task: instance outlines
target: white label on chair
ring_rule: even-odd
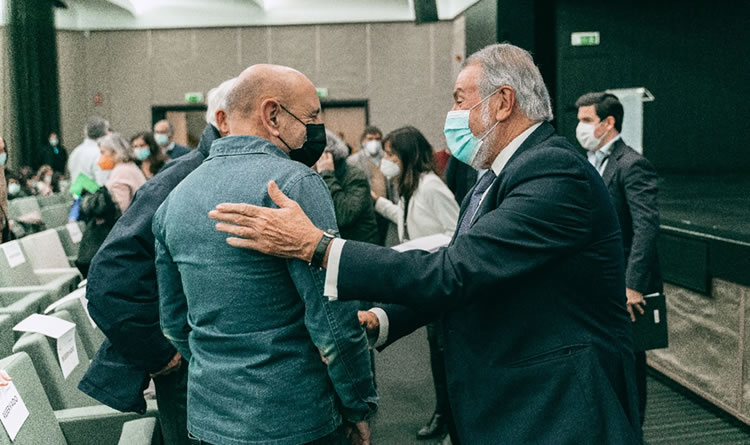
[[[11,441],[13,441],[27,418],[29,417],[29,412],[15,386],[13,382],[9,382],[8,386],[0,387],[0,419]]]
[[[22,250],[18,241],[10,241],[0,245],[6,257],[9,267],[13,268],[19,265],[24,263],[26,261]]]
[[[82,233],[78,224],[79,223],[67,223],[66,227],[71,238],[72,242],[77,244],[81,242],[82,237]]]
[[[653,313],[654,318],[654,322],[655,324],[659,324],[660,322],[660,315],[659,310],[654,310]]]
[[[75,328],[72,328],[57,339],[57,349],[59,362],[63,373],[64,378],[67,378],[79,363],[79,359],[75,339]]]

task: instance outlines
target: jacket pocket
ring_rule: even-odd
[[[518,368],[527,367],[567,358],[581,353],[591,347],[589,344],[574,344],[555,348],[551,350],[530,356],[507,364],[506,367],[511,368]]]

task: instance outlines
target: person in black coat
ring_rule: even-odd
[[[456,429],[450,433],[454,444],[528,444],[532,443],[641,444],[631,329],[626,305],[622,240],[618,221],[607,190],[596,170],[564,139],[554,134],[549,94],[529,53],[508,43],[489,46],[470,57],[455,82],[453,111],[447,115],[445,130],[452,155],[478,169],[488,169],[463,203],[456,234],[449,246],[431,253],[422,251],[403,252],[353,241],[324,240],[323,232],[312,225],[297,203],[286,198],[272,182],[268,193],[279,209],[224,202],[208,215],[222,222],[216,228],[231,235],[228,244],[279,256],[299,258],[327,268],[325,293],[330,299],[382,301],[386,318],[361,318],[371,331],[379,328],[386,345],[439,317],[445,333],[445,359],[449,398]]]
[[[152,227],[152,217],[171,191],[207,157],[212,142],[228,133],[228,126],[224,119],[225,98],[233,85],[233,78],[209,93],[209,110],[214,110],[215,116],[205,128],[198,148],[170,163],[138,190],[128,210],[117,222],[92,260],[89,272],[86,296],[89,301],[89,313],[107,337],[79,385],[80,390],[97,400],[120,411],[145,412],[146,406],[143,394],[150,378],[154,378],[162,432],[167,444],[188,444],[186,406],[187,364],[161,332],[159,318],[159,307],[155,261],[155,243]]]
[[[56,132],[51,132],[48,139],[41,147],[38,154],[39,161],[35,167],[38,168],[43,165],[48,165],[52,168],[54,172],[64,176],[68,157],[66,149],[62,146]]]
[[[617,97],[607,93],[588,93],[577,99],[578,115],[577,140],[588,152],[589,160],[601,174],[608,189],[620,223],[623,237],[627,307],[632,321],[635,321],[635,310],[643,315],[645,303],[644,295],[664,292],[657,249],[657,240],[659,229],[659,216],[657,200],[658,188],[658,176],[650,162],[624,142],[621,137],[624,109]],[[645,351],[636,351],[636,380],[638,388],[640,422],[644,422],[647,396],[646,385],[647,368]]]

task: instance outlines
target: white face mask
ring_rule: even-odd
[[[383,159],[380,165],[380,169],[384,176],[389,179],[399,176],[401,172],[399,165],[394,162],[387,159]]]
[[[169,135],[167,134],[159,133],[155,133],[154,136],[155,141],[156,141],[159,146],[167,146],[169,143]]]
[[[382,150],[382,146],[381,141],[377,140],[370,140],[365,143],[364,147],[367,153],[368,154],[372,157],[377,156]]]
[[[588,151],[596,151],[605,134],[598,138],[594,136],[594,132],[598,124],[591,124],[579,122],[576,128],[576,137],[580,145]]]
[[[8,194],[12,195],[16,195],[20,192],[21,188],[20,184],[16,183],[10,183],[8,186]]]

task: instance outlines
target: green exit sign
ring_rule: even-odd
[[[204,97],[203,93],[199,92],[189,92],[185,94],[185,100],[187,103],[194,104],[203,103],[204,99]]]
[[[596,46],[600,44],[600,32],[575,32],[571,34],[571,46]]]

